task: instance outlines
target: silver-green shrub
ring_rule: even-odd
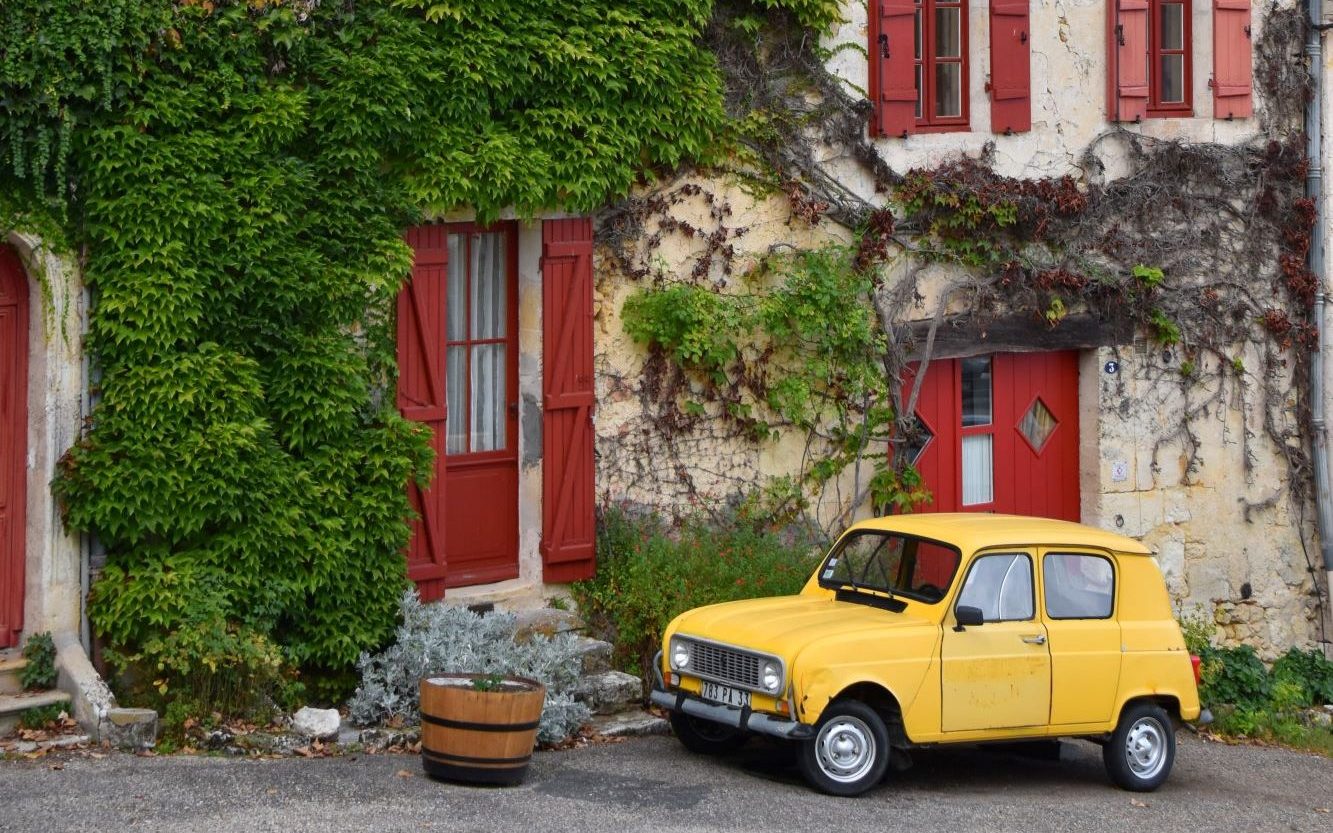
[[[563,633],[552,637],[535,634],[521,642],[516,639],[517,621],[513,614],[498,612],[480,615],[465,608],[438,603],[423,604],[411,590],[400,600],[401,623],[394,644],[377,655],[362,654],[357,665],[362,680],[348,705],[352,722],[370,726],[397,717],[408,723],[419,723],[418,683],[425,676],[454,672],[510,675],[535,679],[546,685],[546,697],[538,735],[540,741],[554,744],[572,735],[591,716],[588,707],[574,700],[571,693],[580,675],[581,659],[574,637]]]

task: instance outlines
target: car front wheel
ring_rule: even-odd
[[[688,750],[697,754],[720,755],[731,752],[741,747],[748,740],[748,735],[737,729],[712,721],[694,717],[680,712],[671,712],[670,717],[670,724],[676,736]]]
[[[1174,761],[1176,747],[1173,723],[1165,710],[1153,703],[1137,703],[1126,707],[1114,732],[1103,748],[1104,761],[1109,775],[1116,784],[1126,790],[1144,792],[1155,790],[1167,779]]]
[[[802,743],[799,760],[803,775],[812,786],[826,793],[842,796],[856,796],[875,786],[885,774],[890,756],[888,733],[884,721],[874,709],[858,701],[846,700],[831,703],[821,717],[814,737]]]

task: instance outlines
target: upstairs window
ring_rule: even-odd
[[[915,0],[915,43],[914,60],[916,99],[915,117],[918,131],[966,129],[968,122],[967,102],[968,88],[967,25],[967,5],[959,0]]]
[[[1194,115],[1193,86],[1193,0],[1108,0],[1108,113],[1111,121],[1138,122],[1149,117],[1186,117]],[[1249,118],[1252,114],[1251,0],[1212,0],[1212,74],[1208,82],[1213,94],[1213,117],[1220,119]]]
[[[868,89],[874,110],[869,132],[874,136],[901,138],[917,132],[965,131],[970,129],[970,77],[974,69],[969,52],[969,4],[963,0],[873,0],[869,29]],[[990,130],[995,133],[1010,134],[1030,130],[1030,85],[1029,0],[989,0],[990,65],[982,74],[990,101]]]
[[[1150,97],[1148,108],[1148,116],[1165,116],[1192,115],[1192,49],[1191,0],[1150,0],[1150,12],[1148,17]]]

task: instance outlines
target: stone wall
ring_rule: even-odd
[[[1238,346],[1235,364],[1221,369],[1204,358],[1190,368],[1181,349],[1165,349],[1140,332],[1131,344],[1082,351],[1080,363],[1082,521],[1140,539],[1154,550],[1181,614],[1201,613],[1217,621],[1219,638],[1253,644],[1269,660],[1292,645],[1308,646],[1324,639],[1319,596],[1323,586],[1307,470],[1292,462],[1265,426],[1302,431],[1303,414],[1294,392],[1280,404],[1266,401],[1255,390],[1260,374],[1277,374],[1284,390],[1292,390],[1292,351],[1274,366]],[[689,416],[684,402],[663,403],[662,381],[675,371],[628,339],[619,316],[624,300],[653,276],[698,280],[701,239],[672,232],[674,224],[649,221],[641,235],[662,238],[642,262],[650,277],[629,277],[603,246],[597,262],[596,331],[598,390],[597,439],[599,500],[681,511],[716,508],[776,477],[800,471],[808,452],[803,436],[791,431],[758,442],[729,427],[712,404]],[[1116,144],[1097,141],[1110,128],[1105,116],[1105,3],[1101,0],[1034,0],[1032,7],[1033,130],[1013,137],[989,133],[987,3],[970,3],[970,131],[876,140],[877,150],[895,170],[933,166],[961,155],[979,156],[990,142],[996,171],[1016,178],[1072,175],[1081,182],[1115,179],[1129,169]],[[767,253],[848,238],[828,221],[814,230],[793,217],[785,197],[756,198],[721,178],[678,181],[656,186],[662,194],[690,181],[730,207],[737,250],[735,275]],[[1193,118],[1151,119],[1126,129],[1146,136],[1235,145],[1265,141],[1261,119],[1218,121],[1211,117],[1211,4],[1194,3]],[[956,277],[947,267],[916,272],[916,301],[906,318],[929,320],[939,304],[954,305],[944,288]],[[850,471],[817,498],[812,514],[828,532],[852,490]],[[829,65],[855,91],[866,88],[866,57],[859,49],[837,50]],[[866,200],[881,204],[869,178],[849,160],[830,157],[824,167]],[[867,41],[864,4],[850,4],[846,22],[825,46]],[[707,204],[697,198],[673,204],[663,216],[708,228]],[[1289,5],[1254,4],[1255,40],[1270,9]],[[725,291],[734,291],[736,279],[705,270],[706,278]],[[890,266],[889,283],[906,279],[909,269],[901,262]],[[1265,104],[1256,84],[1257,111],[1262,118]],[[1101,170],[1084,167],[1095,156]]]

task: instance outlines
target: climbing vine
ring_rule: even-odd
[[[106,549],[106,563],[89,601],[90,618],[128,682],[166,697],[217,690],[209,679],[226,674],[226,691],[262,694],[298,668],[325,681],[342,679],[358,655],[389,637],[405,577],[402,553],[412,516],[404,485],[432,470],[426,437],[392,409],[394,299],[410,264],[402,228],[439,212],[470,209],[484,222],[509,209],[524,217],[544,209],[589,210],[646,178],[716,154],[726,121],[718,64],[699,41],[712,16],[708,0],[568,4],[407,0],[115,0],[94,4],[11,0],[0,21],[0,195],[0,222],[55,238],[79,260],[96,299],[86,344],[98,372],[98,405],[84,434],[62,461],[54,486],[71,529],[93,531]],[[751,12],[782,5],[807,25],[826,25],[832,4],[818,0],[762,0]]]
[[[641,390],[668,391],[668,397],[642,396],[643,428],[619,431],[606,468],[626,483],[691,504],[760,479],[763,470],[725,438],[754,437],[748,423],[680,420],[678,400],[757,403],[768,411],[748,418],[782,423],[806,436],[797,502],[819,501],[847,482],[815,464],[826,459],[845,473],[846,434],[828,428],[848,424],[847,415],[826,409],[806,424],[785,420],[766,393],[807,372],[805,361],[774,362],[759,348],[770,337],[703,313],[695,330],[678,318],[671,333],[661,325],[681,310],[661,300],[691,294],[690,309],[741,309],[776,259],[802,270],[805,258],[776,243],[756,264],[738,241],[753,231],[732,221],[727,181],[787,201],[792,241],[810,238],[811,226],[851,243],[822,250],[839,261],[834,271],[866,276],[866,286],[842,296],[850,316],[869,311],[878,328],[868,365],[877,364],[886,382],[866,401],[845,400],[855,422],[877,425],[852,461],[855,487],[835,497],[823,527],[831,533],[873,494],[875,505],[913,503],[920,487],[903,458],[888,449],[920,443],[912,414],[919,385],[906,384],[910,362],[931,357],[934,334],[946,324],[984,331],[991,320],[1028,318],[1035,331],[1059,329],[1071,315],[1134,326],[1161,350],[1152,384],[1184,400],[1181,417],[1154,437],[1153,468],[1167,446],[1182,448],[1180,479],[1193,482],[1203,459],[1198,423],[1239,403],[1246,416],[1239,440],[1247,472],[1256,462],[1256,439],[1262,436],[1286,463],[1293,507],[1303,513],[1309,481],[1308,447],[1303,425],[1304,353],[1314,343],[1309,311],[1316,282],[1305,266],[1313,208],[1303,196],[1304,161],[1298,128],[1308,80],[1290,55],[1298,53],[1306,22],[1296,7],[1269,12],[1255,47],[1260,136],[1234,145],[1155,139],[1115,126],[1087,145],[1068,177],[1014,178],[997,173],[992,148],[920,170],[893,170],[864,133],[870,107],[863,93],[826,68],[830,53],[797,22],[778,13],[759,34],[718,13],[707,34],[726,83],[725,99],[738,149],[728,162],[710,170],[710,187],[691,177],[643,190],[603,211],[599,228],[607,274],[645,281],[623,306],[626,332],[650,348],[641,383],[607,369],[609,396],[624,399]],[[697,337],[713,340],[707,373],[677,348]],[[652,470],[637,471],[631,459],[662,450],[656,470],[687,486],[679,495]],[[668,268],[661,254],[669,244],[691,252],[682,267]],[[680,227],[702,201],[709,206],[709,224]],[[891,489],[877,495],[859,466],[867,464]],[[714,464],[706,460],[719,446],[734,449]],[[715,243],[679,247],[681,235]],[[1271,499],[1245,505],[1246,513],[1273,505]],[[875,187],[874,197],[852,185],[852,179]],[[929,329],[909,324],[924,317]]]

